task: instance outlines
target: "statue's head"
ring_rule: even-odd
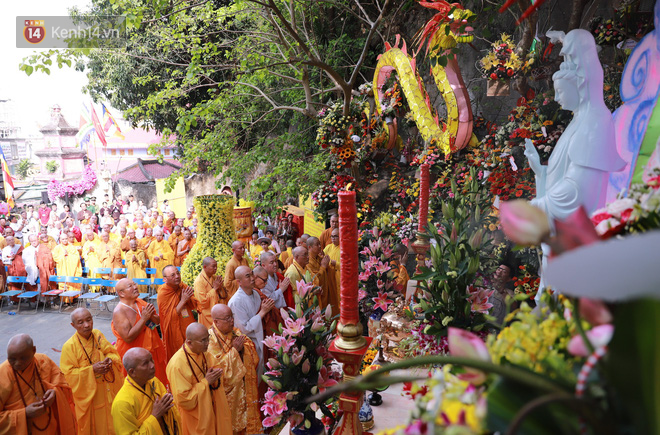
[[[577,71],[565,69],[556,72],[553,76],[555,95],[555,100],[561,105],[563,109],[573,111],[579,107],[580,103],[580,97],[578,89],[578,78],[576,72]]]

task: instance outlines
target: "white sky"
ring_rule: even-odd
[[[0,51],[2,58],[0,65],[0,99],[10,98],[15,102],[18,120],[24,130],[36,129],[36,123],[44,124],[49,118],[49,108],[56,104],[60,105],[66,119],[74,126],[78,126],[81,103],[85,100],[89,105],[90,95],[83,94],[81,88],[88,83],[85,74],[65,66],[60,70],[55,64],[51,68],[51,74],[47,75],[41,72],[35,72],[29,77],[17,68],[23,58],[32,54],[35,50],[26,48],[20,49],[16,48],[16,16],[54,16],[68,15],[68,8],[75,6],[85,10],[89,0],[2,0],[2,14],[0,14]],[[116,118],[121,115],[115,110],[111,111]],[[97,107],[97,114],[101,116]]]

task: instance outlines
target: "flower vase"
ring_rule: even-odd
[[[487,88],[487,96],[510,96],[510,80],[490,80],[489,78]]]
[[[326,435],[325,426],[321,420],[314,418],[311,422],[310,428],[308,429],[303,426],[290,430],[290,433],[294,435]]]
[[[194,282],[197,276],[202,272],[202,262],[205,257],[212,257],[217,261],[219,270],[224,270],[226,264],[232,256],[231,246],[236,236],[234,220],[234,197],[229,195],[208,195],[195,197],[193,202],[198,218],[198,230],[197,241],[189,253],[181,267],[181,274],[183,282]]]
[[[374,424],[373,411],[365,393],[363,400],[363,403],[359,411],[358,417],[363,429],[363,431],[367,431],[373,428]]]

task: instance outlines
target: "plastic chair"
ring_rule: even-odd
[[[152,280],[148,278],[133,278],[133,280],[136,284],[140,285],[144,285],[151,286],[152,284]]]
[[[7,279],[7,284],[16,284],[20,283],[21,285],[21,293],[24,289],[24,287],[27,282],[27,277],[25,276],[8,276]]]
[[[92,287],[99,287],[99,288],[104,285],[103,284],[104,279],[100,278],[85,278],[85,284],[90,290],[90,292],[96,292],[99,290],[97,289],[93,289],[92,291]]]
[[[138,297],[139,299],[146,300],[149,296],[151,294],[147,293],[140,293]]]
[[[22,293],[20,292],[22,291],[15,290],[11,290],[0,294],[0,311],[2,310],[2,306],[5,300],[5,298],[8,298],[16,296]]]
[[[94,268],[92,272],[96,275],[110,275],[112,272],[112,268]]]
[[[125,259],[122,259],[122,265],[126,266],[125,265]]]
[[[96,314],[100,314],[102,304],[103,305],[105,305],[105,310],[110,311],[109,307],[108,306],[108,302],[110,302],[114,301],[117,297],[116,295],[103,295],[93,300],[93,302],[97,302],[99,305],[99,312]]]
[[[66,297],[76,297],[82,292],[78,291],[66,291],[59,294],[60,300],[60,304],[58,312],[60,313],[62,312],[63,298]]]
[[[115,288],[118,281],[119,280],[106,280],[104,279],[102,284],[105,289],[109,291],[111,289],[112,289],[112,293],[115,293]]]
[[[84,291],[85,283],[86,278],[75,276],[66,276],[65,279],[65,283],[69,284],[73,283],[78,284],[80,284],[81,288],[81,292]],[[72,287],[67,286],[67,290],[68,290]]]
[[[53,297],[53,298],[61,294],[65,290],[55,289],[42,293],[42,297],[46,298],[49,297]],[[66,282],[66,277],[64,276],[60,276],[54,275],[49,277],[49,282],[64,283]],[[45,312],[46,308],[46,304],[44,302],[43,312]]]
[[[94,300],[95,299],[99,297],[99,293],[88,292],[88,293],[81,294],[78,298],[78,307],[80,307],[83,300],[88,301]]]
[[[18,295],[17,296],[19,300],[17,311],[18,312],[20,313],[20,309],[22,300],[25,299],[29,299],[34,298],[40,294],[40,292],[38,291],[28,291],[22,293]],[[35,302],[35,314],[38,310],[38,302]]]
[[[86,278],[87,277],[89,273],[89,268],[87,267],[83,267],[82,270],[83,276],[84,274]]]
[[[113,274],[116,275],[127,275],[127,268],[114,268],[113,270]]]
[[[156,275],[157,273],[157,272],[156,268],[146,268],[145,271],[148,276],[151,275]]]

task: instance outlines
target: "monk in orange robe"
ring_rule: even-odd
[[[195,435],[199,434],[212,435],[228,435],[232,433],[231,412],[223,386],[223,369],[215,367],[214,359],[207,351],[209,343],[209,332],[204,326],[198,323],[192,323],[187,327],[185,344],[178,350],[169,362],[167,368],[167,373],[170,380],[175,403],[178,407],[182,423],[183,435]]]
[[[31,337],[26,334],[19,334],[10,339],[7,348],[7,360],[0,365],[0,433],[16,435],[41,434],[56,435],[61,434],[72,435],[77,433],[77,427],[73,396],[71,390],[58,366],[46,355],[37,353]]]
[[[249,266],[247,259],[244,257],[245,253],[245,244],[240,241],[234,241],[232,244],[232,249],[233,255],[226,265],[224,279],[224,287],[228,293],[228,297],[231,298],[238,289],[239,285],[235,276],[235,270],[240,266]]]
[[[145,234],[143,238],[139,240],[139,248],[146,252],[151,243],[151,242],[156,239],[153,237],[153,229],[149,227],[145,229]]]
[[[179,243],[184,237],[181,226],[177,225],[174,225],[172,230],[167,240],[171,247],[173,252],[176,254],[177,252],[177,247]]]
[[[18,277],[23,276],[27,276],[27,272],[22,257],[23,247],[12,235],[5,238],[7,245],[2,250],[2,260],[7,269],[8,276],[14,276]],[[9,284],[8,287],[13,290],[21,290],[23,285],[19,283]],[[27,291],[31,291],[32,287],[29,283],[24,283],[24,289]]]
[[[292,250],[291,255],[287,257],[285,261],[282,261],[284,265],[284,272],[286,272],[293,263],[294,262],[293,249],[295,249],[295,247],[306,247],[306,240],[310,237],[308,234],[304,233],[297,239],[296,240],[295,246]]]
[[[156,377],[167,387],[166,364],[167,358],[165,346],[163,342],[155,328],[160,323],[160,319],[155,310],[154,306],[138,298],[139,294],[138,286],[131,279],[125,278],[116,283],[116,291],[120,301],[114,309],[111,327],[113,333],[117,339],[116,346],[121,358],[131,348],[140,347],[146,349],[152,354],[156,372]]]
[[[215,364],[224,370],[223,383],[231,411],[232,421],[232,427],[234,434],[240,433],[255,434],[261,432],[261,422],[259,408],[258,382],[257,375],[259,360],[255,345],[250,338],[242,334],[238,328],[234,327],[233,313],[227,305],[219,304],[212,308],[213,324],[209,331],[209,352],[215,360]]]
[[[161,328],[166,350],[168,361],[179,350],[185,341],[185,332],[188,325],[195,322],[192,311],[196,309],[197,302],[194,297],[193,289],[181,282],[181,276],[179,271],[173,266],[166,266],[163,271],[163,275],[165,282],[158,290],[157,295],[157,300],[161,322]]]
[[[308,248],[309,260],[307,269],[311,274],[315,284],[321,287],[322,291],[319,297],[319,306],[323,311],[328,304],[332,305],[334,311],[339,311],[339,299],[338,301],[339,292],[336,280],[336,273],[329,256],[323,252],[319,239],[315,237],[309,237],[306,243]]]
[[[392,270],[394,271],[395,289],[404,294],[406,293],[407,283],[410,279],[406,267],[408,256],[408,248],[402,244],[397,244],[394,249],[393,259],[391,262]]]
[[[71,313],[71,324],[77,332],[63,345],[60,361],[60,365],[65,377],[72,389],[79,428],[78,435],[109,434],[115,433],[111,411],[111,406],[114,398],[123,385],[122,364],[117,350],[104,336],[101,332],[93,328],[93,316],[86,308],[78,308]]]
[[[123,258],[123,254],[129,250],[130,250],[130,248],[129,244],[131,237],[129,237],[128,232],[128,228],[126,227],[120,227],[119,233],[120,235],[120,241],[119,246],[122,254],[122,258]],[[134,232],[133,230],[133,234],[134,236]]]
[[[221,275],[216,277],[217,267],[217,261],[211,257],[207,257],[203,259],[202,270],[194,282],[194,290],[199,316],[199,322],[208,328],[212,325],[211,309],[218,303],[227,303],[229,299],[227,292],[224,287]]]
[[[174,264],[176,266],[181,266],[187,257],[190,251],[195,244],[197,240],[192,237],[192,234],[188,228],[183,231],[183,238],[178,243],[178,244],[174,250],[176,254]]]
[[[319,238],[321,244],[322,250],[328,245],[332,243],[331,238],[331,234],[333,229],[339,229],[338,217],[335,213],[330,216],[330,228],[323,231]]]
[[[49,277],[55,275],[55,264],[51,250],[48,245],[47,235],[41,234],[39,243],[36,254],[36,264],[39,272],[39,276],[41,287],[41,293],[56,289],[56,282],[49,282]]]

